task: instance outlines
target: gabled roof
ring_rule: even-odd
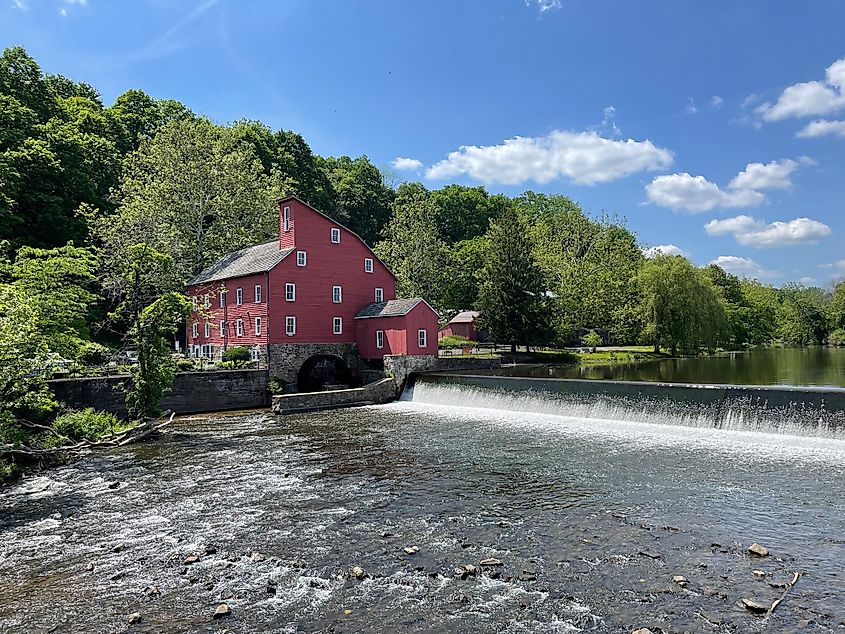
[[[382,302],[372,303],[361,309],[355,316],[356,319],[380,317],[390,317],[403,316],[407,314],[420,303],[424,303],[433,311],[430,305],[421,298],[409,298],[405,299],[396,299]]]
[[[261,244],[226,254],[214,263],[195,276],[188,284],[192,285],[205,283],[267,272],[289,255],[294,249],[280,249],[278,240]]]
[[[475,321],[481,314],[477,311],[463,311],[454,316],[448,323],[471,323]]]

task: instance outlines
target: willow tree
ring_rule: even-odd
[[[495,341],[510,343],[513,352],[517,345],[529,346],[544,343],[548,336],[549,312],[546,305],[543,274],[533,255],[533,245],[529,236],[527,224],[513,208],[505,210],[501,217],[492,223],[488,232],[489,248],[485,265],[481,273],[480,295],[478,305],[484,327]]]
[[[725,340],[727,327],[724,308],[708,276],[681,256],[658,255],[644,264],[636,279],[642,298],[641,310],[644,327],[644,338],[653,343],[655,352],[666,346],[674,356],[681,350],[688,352],[697,352],[702,348],[712,351]]]

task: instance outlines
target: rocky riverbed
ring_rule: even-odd
[[[836,442],[689,429],[410,403],[278,418],[260,414],[182,419],[163,440],[97,455],[0,489],[0,632],[254,632],[303,631],[630,632],[643,628],[656,632],[844,631],[845,621],[844,447]],[[767,617],[765,609],[782,596],[784,601]],[[748,551],[755,541],[768,553]]]

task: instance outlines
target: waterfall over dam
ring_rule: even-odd
[[[713,385],[565,379],[547,379],[485,375],[469,375],[438,373],[414,377],[402,396],[402,400],[417,403],[591,419],[613,420],[692,427],[845,439],[845,389],[808,387]]]

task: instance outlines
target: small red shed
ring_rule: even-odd
[[[411,355],[437,355],[437,342],[434,337],[437,331],[438,317],[433,308],[422,298],[398,299],[369,304],[359,311],[355,317],[357,339],[360,357],[367,359],[380,359],[386,354]]]
[[[438,332],[438,340],[448,336],[460,336],[473,341],[481,341],[484,335],[478,332],[475,325],[480,313],[476,311],[463,311],[459,313]]]

